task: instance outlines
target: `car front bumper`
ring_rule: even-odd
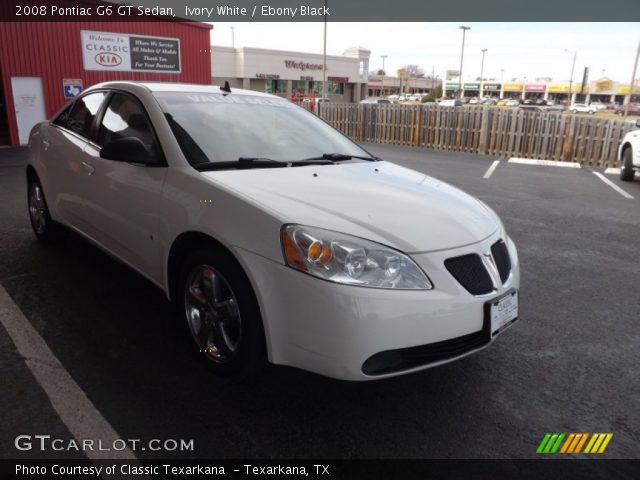
[[[238,252],[252,280],[261,309],[270,361],[276,364],[293,366],[338,379],[362,381],[394,376],[427,368],[454,360],[486,347],[492,340],[487,323],[486,303],[519,288],[519,263],[515,246],[509,238],[505,238],[511,262],[511,276],[490,295],[472,296],[443,266],[446,259],[472,253],[485,254],[500,237],[497,233],[476,244],[451,250],[410,255],[424,270],[434,284],[434,290],[391,290],[342,285],[319,279],[246,251]],[[385,365],[380,362],[396,363],[395,369]],[[409,356],[413,362],[400,363]]]

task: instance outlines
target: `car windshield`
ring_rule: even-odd
[[[313,114],[284,99],[260,96],[208,93],[174,92],[155,92],[155,96],[162,106],[174,132],[188,160],[193,164],[209,162],[228,162],[246,158],[257,158],[288,162],[320,157],[326,154],[340,154],[346,156],[372,158],[368,153]]]

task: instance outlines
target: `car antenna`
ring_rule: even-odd
[[[228,81],[225,81],[223,86],[220,87],[221,90],[228,93],[231,93],[231,89]]]

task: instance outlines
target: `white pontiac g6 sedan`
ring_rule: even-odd
[[[627,133],[620,144],[618,151],[618,160],[621,162],[620,177],[623,181],[633,181],[635,176],[636,171],[640,171],[640,119],[635,121],[635,129]]]
[[[284,99],[251,91],[196,85],[113,82],[93,86],[47,121],[34,126],[30,138],[30,157],[27,169],[29,216],[38,240],[56,242],[72,229],[165,290],[193,339],[193,351],[218,374],[241,376],[258,371],[265,360],[347,380],[371,380],[415,371],[457,359],[483,348],[518,318],[519,265],[516,249],[496,214],[484,203],[441,181],[375,157],[314,115]]]

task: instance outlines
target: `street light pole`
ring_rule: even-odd
[[[486,48],[485,48],[481,50],[482,54],[481,71],[480,80],[482,83],[483,79],[483,73],[484,69],[485,55],[488,49]]]
[[[571,52],[570,50],[566,49],[565,48],[565,52],[572,53],[573,53],[573,58],[571,71],[569,85],[569,90],[568,105],[570,106],[572,102],[571,103],[572,95],[572,88],[574,72],[576,59],[577,51],[575,51]]]
[[[479,97],[482,98],[484,97],[483,92],[483,75],[484,67],[485,55],[488,49],[486,48],[485,48],[481,50],[482,54],[481,71],[480,80],[480,84]]]
[[[463,97],[462,96],[462,80],[463,66],[464,48],[466,31],[471,29],[471,27],[462,25],[458,27],[463,31],[463,32],[461,52],[460,67],[459,72],[459,98]]]
[[[639,41],[634,64],[630,85],[629,99],[625,102],[624,117],[625,118],[627,117],[632,96],[635,82],[635,78],[639,59],[640,55],[640,43]]]
[[[386,74],[385,65],[385,61],[388,56],[389,55],[383,55],[379,56],[382,58],[382,69],[383,73],[382,80],[382,96],[384,96],[385,95],[384,82]]]
[[[431,83],[431,91],[433,92],[435,85],[435,77],[434,79],[435,71],[435,67],[436,66],[432,65]]]
[[[232,47],[233,48],[235,48],[235,38],[234,33],[235,27],[233,26],[230,27],[231,31]]]

